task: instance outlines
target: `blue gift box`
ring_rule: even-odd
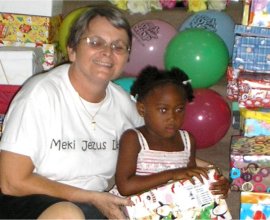
[[[270,73],[270,29],[268,28],[257,27],[241,25],[235,25],[235,42],[233,50],[232,64],[233,68],[248,71],[255,72],[259,72]]]

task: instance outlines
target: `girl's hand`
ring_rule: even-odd
[[[181,168],[174,170],[173,175],[173,180],[188,180],[193,184],[195,184],[195,180],[194,177],[198,178],[198,180],[202,183],[203,183],[203,179],[202,176],[206,178],[207,179],[209,179],[207,174],[208,170],[207,168],[197,167],[193,168],[184,168],[186,169]]]
[[[209,188],[211,191],[213,195],[220,195],[221,200],[222,199],[225,199],[228,195],[228,194],[230,187],[229,180],[223,176],[221,175],[220,175],[215,182],[211,183],[210,188]]]

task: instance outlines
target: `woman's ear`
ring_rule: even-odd
[[[67,47],[67,50],[69,61],[74,62],[76,59],[76,52],[73,48]]]
[[[137,110],[140,116],[144,117],[144,104],[141,102],[137,101],[136,104]]]

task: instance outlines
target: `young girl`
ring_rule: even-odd
[[[144,69],[138,77],[131,88],[131,94],[137,99],[137,109],[139,113],[145,119],[145,125],[134,129],[126,130],[121,137],[119,153],[116,174],[116,185],[121,195],[126,196],[136,194],[165,183],[171,180],[187,179],[194,183],[193,177],[197,177],[202,182],[202,175],[207,179],[207,169],[196,166],[195,157],[195,142],[193,136],[186,131],[180,129],[184,119],[185,105],[193,99],[193,91],[188,76],[178,68],[174,68],[169,71],[158,70],[157,68],[149,66]],[[220,189],[228,183],[226,181],[214,187],[219,192],[214,194],[222,193],[227,194],[227,189]]]

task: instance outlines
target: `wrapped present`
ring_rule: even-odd
[[[246,137],[238,135],[236,136],[232,136],[231,143],[230,155],[231,165],[230,176],[231,186],[231,190],[242,191],[267,192],[270,190],[270,136],[264,136]]]
[[[43,70],[42,63],[43,53],[41,48],[14,47],[0,47],[0,84],[21,85],[25,82],[28,78],[37,73],[41,73]]]
[[[0,85],[0,114],[5,114],[7,112],[9,105],[16,93],[20,90],[21,86],[11,85]]]
[[[227,78],[227,88],[226,86],[227,97],[229,100],[236,101],[238,100],[238,78],[240,71],[239,69],[235,69],[230,66],[228,66],[226,74]]]
[[[252,220],[250,219],[263,220],[270,219],[270,195],[269,193],[265,193],[245,192],[241,192],[241,198],[240,215],[240,219],[243,220]]]
[[[59,44],[57,43],[50,44],[36,43],[28,43],[9,41],[0,41],[0,49],[1,47],[12,46],[20,47],[33,48],[41,48],[43,52],[42,65],[44,70],[48,70],[52,68],[61,63],[66,61],[66,57],[65,59],[64,56],[61,52],[59,48]]]
[[[270,74],[260,73],[241,73],[238,78],[238,100],[239,106],[240,108],[244,107],[249,108],[255,108],[259,107],[264,108],[269,108],[270,106]]]
[[[35,16],[27,15],[16,14],[0,13],[0,25],[6,30],[0,35],[0,39],[10,41],[28,42],[49,43],[58,42],[58,34],[60,26],[62,22],[62,18],[61,15],[50,17]]]
[[[62,14],[63,6],[63,0],[41,0],[43,1],[31,0],[0,0],[0,12],[9,13],[20,14],[24,14],[40,16],[46,16],[51,17],[57,15]]]
[[[209,174],[209,180],[204,179],[204,185],[199,180],[195,178],[195,182],[194,186],[190,181],[176,181],[156,188],[141,194],[135,195],[130,197],[134,204],[133,206],[126,206],[124,211],[129,219],[150,219],[154,220],[165,219],[210,219],[223,220],[232,218],[227,206],[226,201],[215,196],[209,191],[209,184],[211,181],[215,181],[215,170],[211,170]]]
[[[256,27],[241,25],[235,25],[235,41],[233,49],[232,65],[234,69],[239,69],[247,71],[260,72],[270,73],[270,28],[266,28]]]
[[[247,137],[258,136],[270,136],[270,109],[260,109],[262,108],[255,109],[251,109],[241,108],[240,111],[240,129],[243,135]]]
[[[269,11],[270,4],[270,0],[252,0],[251,3],[250,13],[248,25],[253,26],[267,27],[268,29],[270,26],[270,9]]]

